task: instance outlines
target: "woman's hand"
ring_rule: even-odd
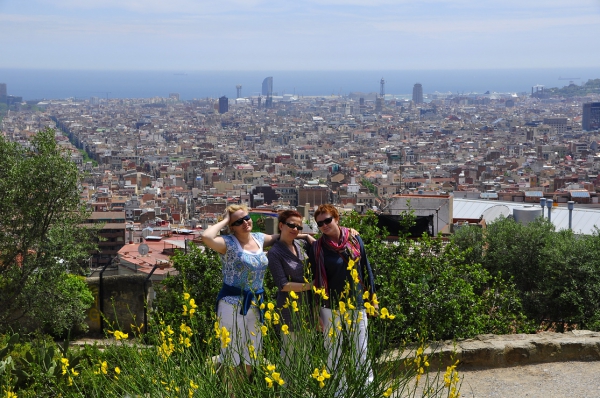
[[[313,235],[303,233],[305,234],[298,234],[297,237],[298,239],[302,239],[306,240],[309,244],[311,244],[317,240],[312,236]]]
[[[225,221],[227,226],[228,224],[229,226],[230,219],[230,215],[228,211],[226,209],[222,217],[222,221]]]

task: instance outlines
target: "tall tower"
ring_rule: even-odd
[[[222,114],[228,112],[228,98],[225,96],[223,96],[219,98],[219,113]]]
[[[0,83],[0,102],[5,103],[6,103],[7,99],[7,87],[6,83]]]
[[[382,78],[381,77],[380,84],[380,97],[383,98],[385,97],[385,80]]]
[[[582,130],[587,131],[592,131],[600,129],[600,102],[594,102],[590,103],[583,103],[582,126]]]
[[[419,83],[415,83],[413,89],[413,94],[412,99],[415,104],[419,104],[423,103],[423,92],[422,85]]]
[[[272,103],[273,81],[273,77],[268,77],[263,80],[262,87],[262,95],[266,96],[265,104],[265,108],[270,108],[272,107]]]
[[[236,85],[237,95],[236,93],[236,98],[240,98],[242,97],[241,93],[242,87],[242,85]]]

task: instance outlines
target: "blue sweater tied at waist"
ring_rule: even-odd
[[[261,322],[264,322],[264,311],[259,307],[264,301],[264,289],[262,288],[253,291],[251,290],[243,290],[240,288],[223,283],[222,287],[219,292],[217,297],[215,311],[218,311],[218,304],[221,299],[228,296],[238,296],[242,297],[242,305],[240,309],[240,315],[246,315],[252,304],[254,302],[259,312]]]

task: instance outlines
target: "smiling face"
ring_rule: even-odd
[[[252,219],[248,218],[248,220],[241,220],[249,215],[246,211],[240,209],[236,211],[230,215],[230,219],[229,228],[234,234],[240,232],[246,233],[252,231]],[[242,223],[238,225],[234,225],[240,222]]]
[[[339,237],[340,231],[338,223],[338,219],[326,212],[325,212],[318,215],[315,219],[320,231],[325,235],[332,239],[337,240]]]
[[[281,234],[280,239],[289,242],[293,241],[301,231],[295,228],[289,226],[292,225],[301,227],[303,226],[302,222],[302,218],[294,216],[286,218],[285,222],[280,222],[279,227]]]

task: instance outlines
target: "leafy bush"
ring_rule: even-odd
[[[504,283],[514,283],[525,314],[539,325],[543,323],[555,323],[559,330],[566,326],[598,330],[600,326],[600,236],[597,231],[594,235],[576,235],[570,230],[555,231],[553,224],[541,218],[524,226],[510,218],[502,218],[487,227],[485,231],[472,227],[464,227],[457,232],[453,240],[460,248],[471,248],[469,263],[479,262],[493,275]]]
[[[396,315],[389,332],[391,341],[414,340],[418,334],[436,339],[471,337],[481,333],[511,333],[531,330],[531,326],[523,314],[519,296],[512,283],[492,276],[478,261],[477,246],[469,243],[478,241],[477,231],[461,235],[463,241],[468,240],[469,245],[458,245],[425,236],[417,240],[400,239],[396,242],[384,242],[387,232],[378,228],[376,215],[369,211],[364,217],[352,212],[341,220],[342,224],[357,229],[364,241],[369,259],[374,269],[380,302],[390,307]],[[403,229],[407,232],[413,221],[409,212],[402,217]]]
[[[222,285],[222,268],[219,253],[192,244],[188,244],[188,254],[178,250],[172,259],[174,268],[180,271],[178,275],[167,277],[162,283],[163,287],[156,288],[157,294],[153,304],[154,310],[159,317],[173,324],[180,324],[183,318],[181,308],[183,291],[188,292],[198,306],[196,314],[200,325],[208,325],[197,337],[201,339],[207,338],[204,334],[209,332],[214,317],[216,300],[219,291]]]

